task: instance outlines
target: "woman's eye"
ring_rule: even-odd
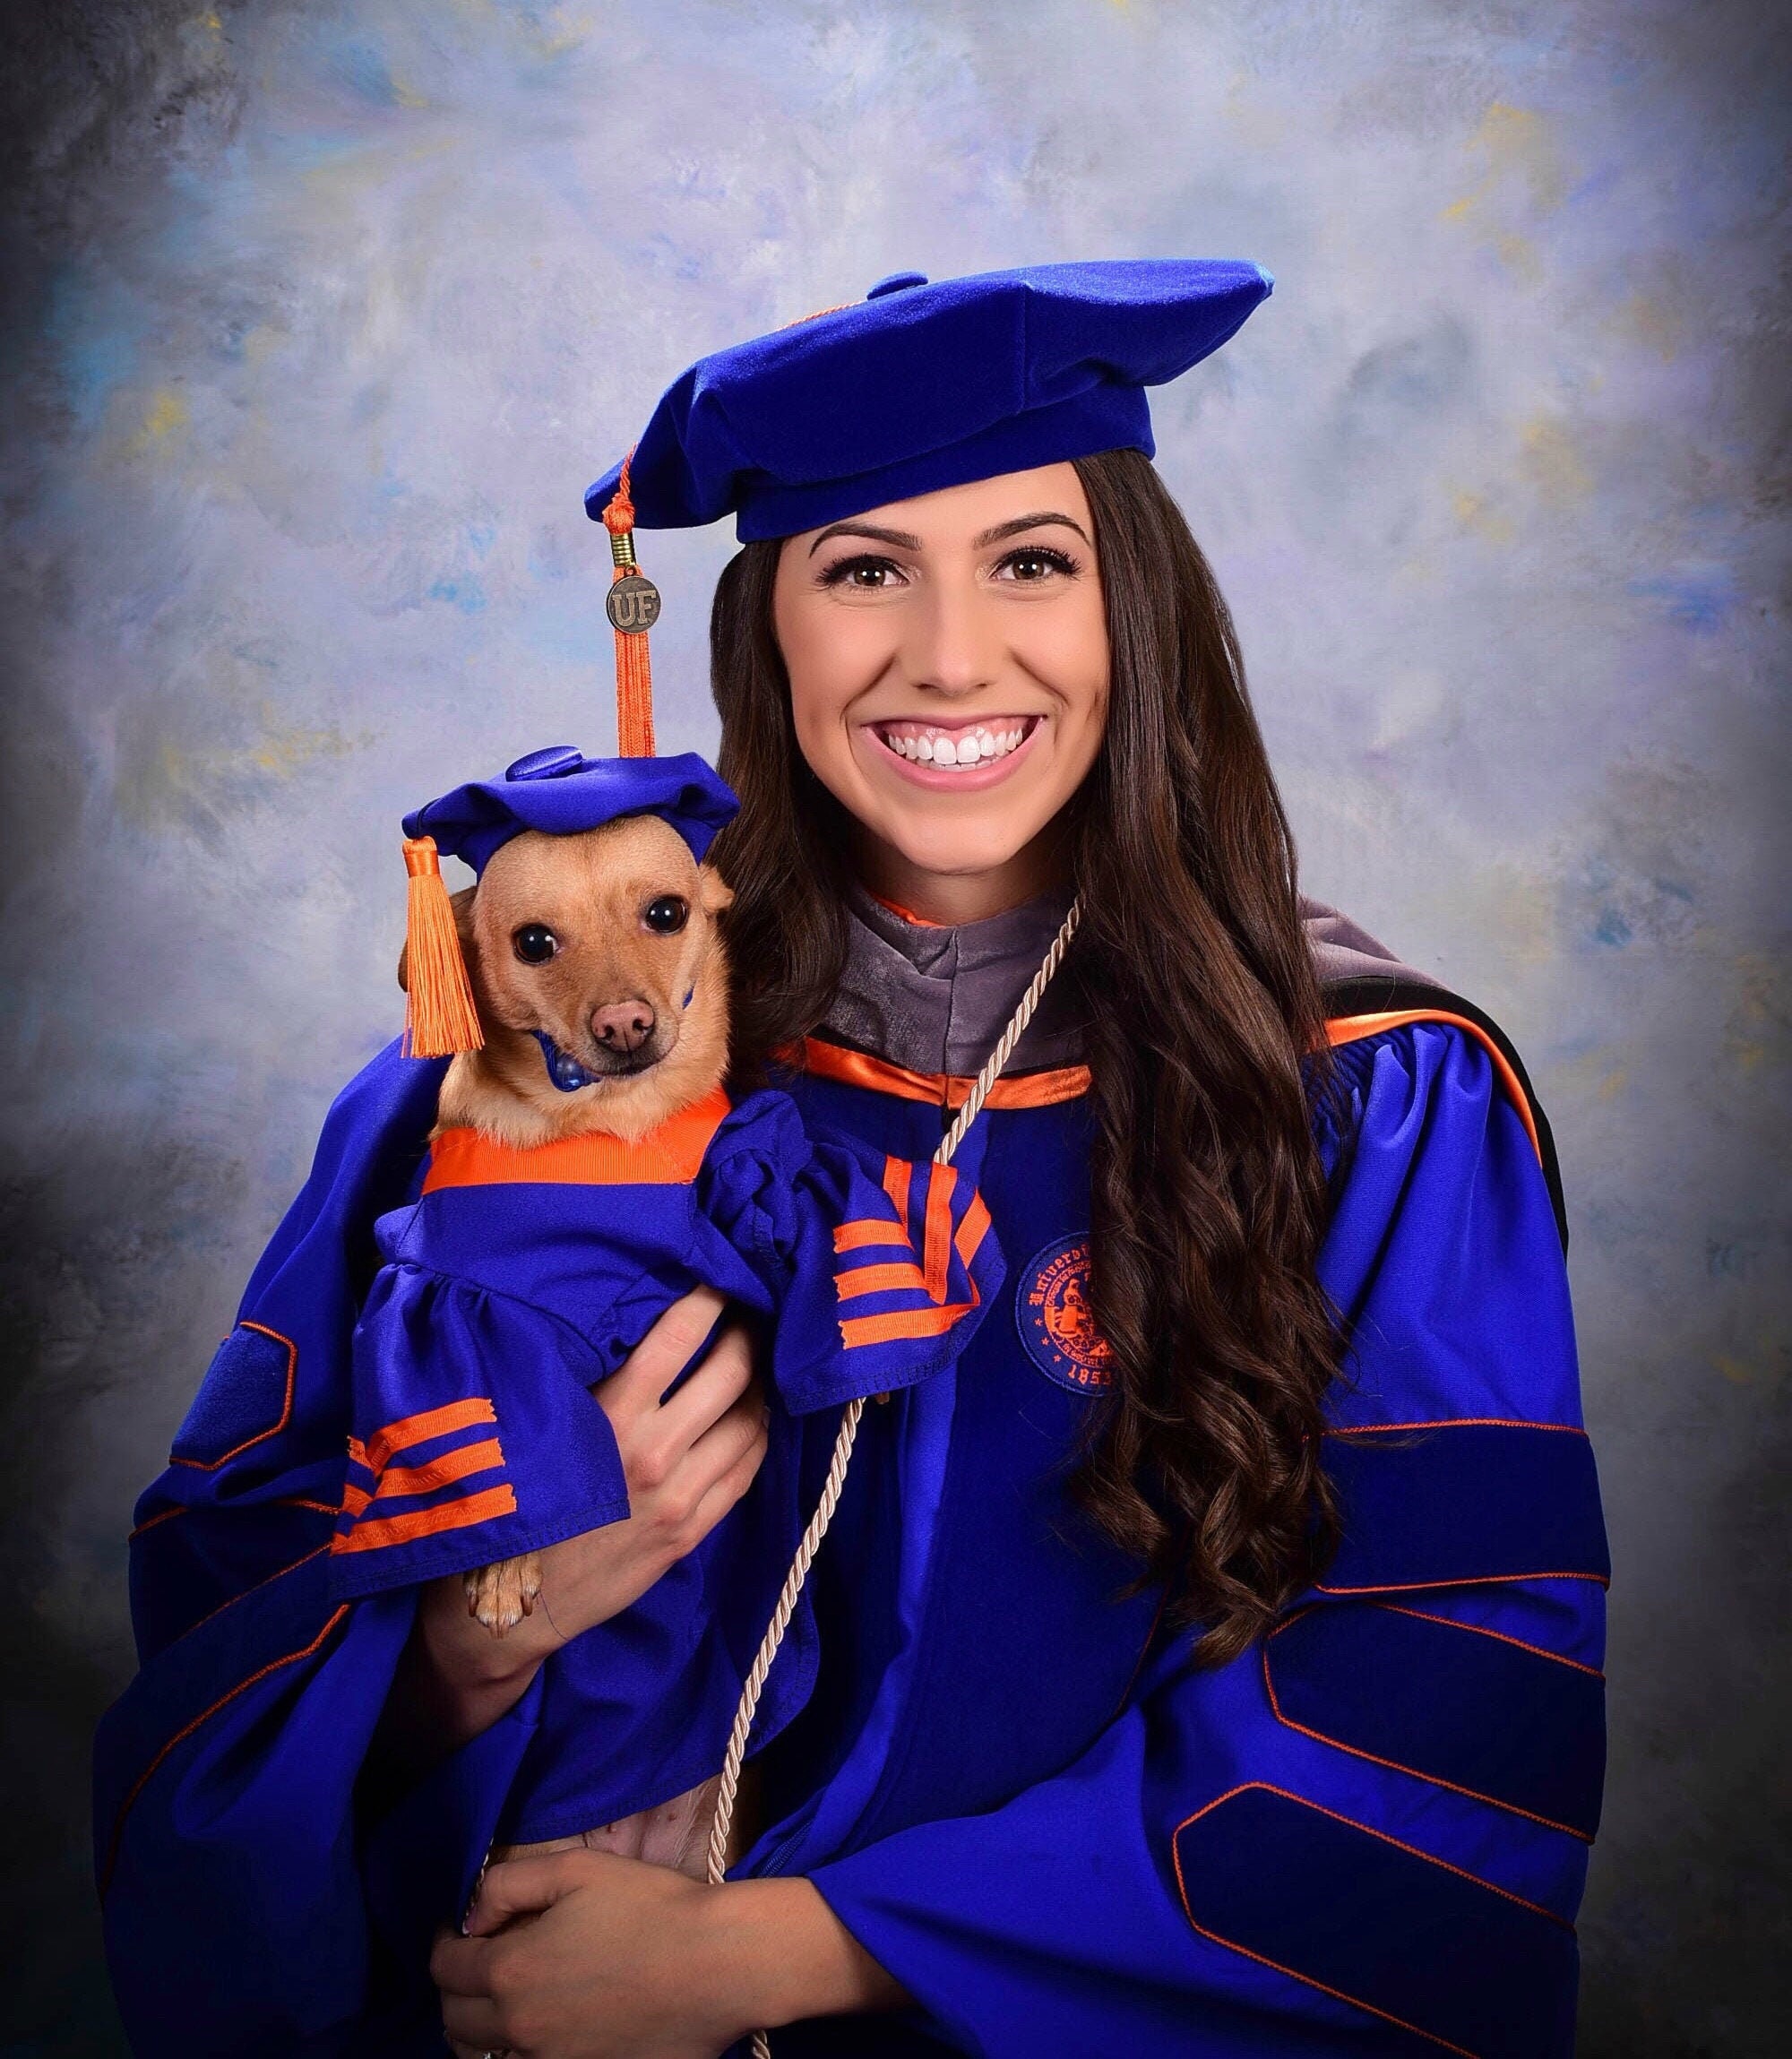
[[[661,935],[674,935],[683,930],[688,919],[689,905],[681,896],[666,895],[654,898],[642,911],[642,923],[650,931]]]
[[[522,962],[532,965],[545,963],[556,956],[560,948],[559,940],[550,929],[538,922],[522,925],[513,932],[512,940],[514,955]]]
[[[1064,553],[1048,548],[1034,547],[1009,553],[996,566],[996,576],[1008,578],[1016,583],[1039,583],[1055,575],[1073,575],[1077,569],[1075,562]]]
[[[901,568],[887,558],[863,555],[835,561],[820,573],[820,582],[827,588],[844,587],[859,591],[880,591],[889,590],[902,582]]]

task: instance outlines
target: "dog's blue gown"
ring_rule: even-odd
[[[779,2031],[779,2053],[1253,2055],[1436,2055],[1541,2059],[1571,2052],[1579,1901],[1601,1791],[1603,1539],[1594,1469],[1581,1422],[1566,1273],[1536,1117],[1502,1040],[1466,1004],[1387,984],[1372,1006],[1340,996],[1336,1094],[1315,1119],[1335,1197],[1321,1271],[1351,1335],[1350,1379],[1333,1396],[1327,1463],[1344,1510],[1339,1555],[1262,1646],[1212,1671],[1073,1509],[1066,1477],[1108,1370],[1086,1302],[1090,1128],[1085,1074],[1055,1066],[1015,1079],[970,1133],[959,1178],[988,1205],[1007,1279],[976,1332],[909,1385],[868,1366],[861,1446],[813,1581],[815,1618],[774,1667],[763,1760],[769,1825],[742,1870],[804,1875],[917,2000],[915,2014]],[[458,1913],[492,1836],[530,1836],[659,1796],[606,1788],[607,1745],[671,1795],[708,1764],[653,1767],[624,1704],[679,1639],[677,1612],[602,1628],[546,1667],[513,1712],[396,1800],[356,1791],[417,1592],[353,1571],[403,1544],[332,1551],[358,1525],[483,1491],[481,1473],[400,1496],[392,1476],[426,1452],[360,1434],[367,1473],[344,1456],[354,1400],[349,1333],[400,1271],[439,1069],[386,1053],[337,1102],[308,1185],[250,1284],[243,1315],[144,1507],[133,1569],[143,1670],[102,1727],[95,1828],[115,1983],[140,2054],[439,2052],[425,1966],[430,1928]],[[940,1134],[944,1082],[870,1055],[816,1045],[788,1087],[809,1126],[857,1138],[870,1157],[926,1162]],[[680,1655],[698,1729],[720,1736],[751,1646],[749,1595],[718,1598],[719,1637]],[[426,1451],[499,1443],[521,1515],[526,1487],[509,1369],[489,1357],[494,1414]],[[812,1503],[839,1415],[819,1377],[790,1436],[799,1510]],[[742,1585],[776,1591],[789,1480],[780,1474],[741,1535],[779,1547]],[[513,1549],[521,1533],[466,1525],[467,1552],[383,1562],[409,1579]],[[567,1354],[572,1384],[596,1377],[640,1323],[631,1319],[592,1358]],[[883,1184],[870,1176],[862,1221],[896,1217]],[[597,1417],[579,1386],[566,1421]]]

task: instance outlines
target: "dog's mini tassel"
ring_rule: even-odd
[[[648,632],[659,616],[661,603],[657,587],[639,571],[633,539],[634,508],[630,493],[631,452],[623,463],[617,488],[603,513],[602,521],[610,537],[614,564],[612,587],[607,598],[607,612],[616,634],[618,755],[651,757],[655,753]]]
[[[407,1024],[405,1050],[408,1055],[430,1058],[478,1049],[484,1042],[448,892],[441,874],[437,846],[432,837],[405,840],[402,848],[409,875],[406,955]]]

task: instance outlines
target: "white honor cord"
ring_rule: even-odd
[[[817,1549],[827,1531],[841,1494],[866,1402],[862,1397],[848,1404],[839,1430],[823,1488],[795,1556],[738,1702],[724,1762],[708,1851],[709,1883],[719,1884],[724,1880],[728,1842],[746,1745],[765,1682],[788,1628]],[[968,1093],[961,1107],[934,1155],[934,1164],[948,1165],[982,1107],[1060,965],[1080,920],[1080,903],[1073,900],[1039,968]],[[754,2033],[753,2059],[771,2059],[764,2031]]]

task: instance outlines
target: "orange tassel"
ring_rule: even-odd
[[[610,535],[614,564],[612,590],[607,608],[615,631],[618,755],[653,757],[655,751],[648,628],[659,614],[659,599],[657,589],[642,574],[636,560],[633,539],[634,508],[630,493],[631,451],[623,465],[616,490],[601,518]],[[640,581],[640,588],[628,595],[618,594],[616,588],[625,580]]]
[[[484,1042],[449,895],[441,874],[437,846],[432,837],[405,840],[402,849],[409,875],[406,959],[407,1016],[405,1055],[417,1057],[444,1056],[480,1048]]]

